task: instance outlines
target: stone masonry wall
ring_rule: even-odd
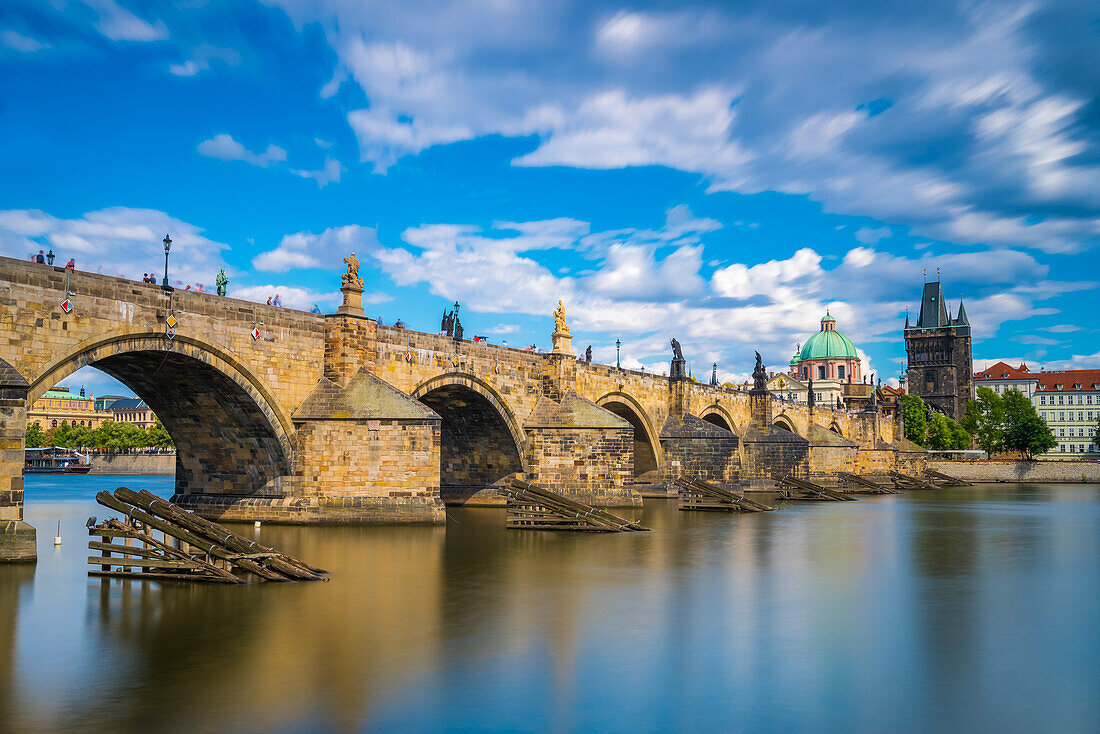
[[[641,496],[633,491],[633,430],[628,426],[614,429],[560,428],[537,428],[528,430],[528,441],[524,453],[526,470],[524,479],[529,482],[542,484],[557,491],[565,493],[575,500],[597,506],[636,506],[641,504]]]
[[[1100,482],[1100,462],[1092,461],[1006,461],[992,460],[970,461],[953,461],[930,459],[928,462],[929,468],[965,480],[975,482],[1039,482],[1062,483]]]
[[[90,474],[105,475],[174,475],[176,468],[176,454],[92,454],[91,459],[92,469]]]
[[[739,440],[731,432],[728,437],[678,437],[661,439],[666,463],[666,467],[660,478],[661,482],[669,482],[682,475],[689,475],[720,484],[735,482],[740,476]]]

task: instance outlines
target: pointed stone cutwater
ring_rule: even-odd
[[[323,377],[291,417],[297,428],[296,480],[301,483],[297,493],[307,499],[298,521],[333,522],[372,521],[430,523],[444,520],[444,507],[440,493],[441,417],[434,411],[361,367],[344,385]]]

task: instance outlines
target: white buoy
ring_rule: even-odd
[[[259,521],[255,521],[254,524],[254,528],[259,529],[261,526],[261,522]]]
[[[60,533],[60,521],[58,521],[57,534],[54,538],[53,542],[54,546],[61,546],[62,540]]]

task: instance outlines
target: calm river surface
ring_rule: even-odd
[[[0,731],[395,731],[1100,732],[1100,487],[1093,485],[994,485],[868,498],[856,503],[799,503],[776,513],[745,515],[679,513],[672,502],[650,501],[640,515],[652,533],[604,535],[505,531],[502,510],[451,509],[444,527],[309,528],[265,526],[257,534],[265,542],[332,571],[331,582],[223,587],[90,580],[86,575],[86,518],[111,514],[93,502],[95,490],[123,485],[168,494],[169,477],[27,477],[27,519],[39,529],[37,567],[0,566]],[[58,550],[51,543],[60,519],[64,543]]]

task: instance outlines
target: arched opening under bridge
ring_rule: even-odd
[[[633,429],[633,447],[634,461],[633,474],[635,482],[642,483],[656,480],[659,445],[656,437],[647,425],[642,416],[640,407],[632,400],[626,397],[612,394],[601,399],[598,403],[601,407],[628,421]]]
[[[441,496],[446,504],[498,504],[503,500],[496,489],[508,484],[513,477],[522,476],[521,438],[510,413],[496,394],[477,383],[456,378],[454,382],[427,383],[412,394],[441,416]]]
[[[181,494],[249,495],[261,492],[274,478],[291,474],[292,452],[287,421],[255,375],[216,348],[192,339],[166,340],[163,335],[132,335],[85,346],[78,352],[53,365],[33,382],[28,393],[28,414],[37,398],[81,367],[92,367],[114,378],[143,400],[160,420],[175,446],[175,492]],[[36,420],[28,415],[28,425]]]

